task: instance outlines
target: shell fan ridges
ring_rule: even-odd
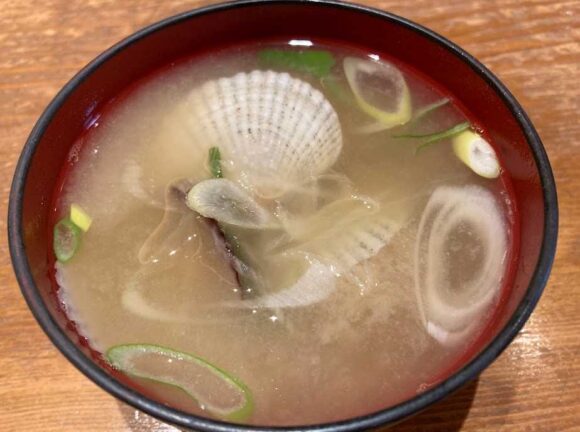
[[[232,77],[209,81],[192,91],[187,101],[196,124],[193,137],[203,146],[219,146],[224,158],[233,164],[233,169],[242,181],[257,189],[267,189],[274,195],[324,172],[335,163],[342,149],[342,134],[338,115],[323,94],[308,83],[284,73],[269,71],[255,71],[248,73],[239,73]]]

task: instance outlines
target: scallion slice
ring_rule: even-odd
[[[387,129],[407,123],[411,117],[412,110],[410,93],[402,73],[392,64],[384,61],[380,62],[351,57],[346,57],[343,61],[344,72],[359,107],[366,113],[377,120]],[[363,83],[371,78],[376,84],[376,89],[369,93]]]
[[[187,195],[186,202],[187,206],[204,217],[216,220],[220,225],[225,224],[242,228],[259,229],[269,229],[278,227],[268,210],[255,201],[251,195],[232,181],[222,178],[201,181],[191,188]]]
[[[70,219],[72,223],[73,223],[83,231],[86,232],[88,231],[92,223],[92,219],[80,205],[73,203],[70,208]]]
[[[114,346],[106,352],[106,357],[113,367],[123,372],[133,376],[147,379],[179,388],[193,398],[201,407],[217,417],[232,421],[242,422],[248,419],[252,414],[254,406],[252,393],[242,381],[204,359],[194,355],[151,344],[127,344]]]
[[[81,229],[68,218],[62,219],[55,225],[53,233],[53,250],[58,261],[64,263],[69,261],[75,254],[80,244],[81,233]]]
[[[500,165],[496,153],[489,143],[482,137],[478,134],[472,131],[465,131],[453,138],[453,149],[455,154],[460,160],[477,174],[482,177],[491,179],[499,177],[500,172]]]

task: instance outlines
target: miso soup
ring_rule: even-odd
[[[295,42],[233,48],[182,62],[149,77],[94,118],[73,149],[57,198],[54,225],[55,277],[64,312],[105,360],[161,401],[185,411],[217,419],[259,425],[315,424],[363,415],[397,404],[443,380],[457,360],[468,352],[493,317],[508,275],[514,228],[509,186],[491,140],[460,103],[425,77],[395,59],[333,45],[299,46]]]

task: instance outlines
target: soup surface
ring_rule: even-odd
[[[175,65],[134,88],[100,117],[96,117],[70,154],[71,165],[57,201],[56,221],[73,221],[55,231],[56,277],[64,310],[95,349],[161,400],[186,411],[216,418],[262,425],[289,425],[327,422],[365,414],[391,406],[432,386],[469,347],[488,323],[501,292],[511,248],[512,208],[495,152],[457,103],[421,76],[388,58],[333,46],[313,47],[298,40],[291,43],[231,49]]]

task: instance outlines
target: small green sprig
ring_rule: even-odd
[[[428,105],[418,110],[411,120],[411,124],[414,124],[421,120],[440,108],[450,103],[450,99],[445,98]]]
[[[258,52],[258,58],[260,63],[263,67],[289,70],[290,69],[299,72],[307,73],[319,78],[329,75],[332,68],[336,62],[335,58],[329,51],[308,49],[306,50],[297,50],[265,49]]]
[[[210,170],[214,178],[223,178],[223,173],[221,163],[221,155],[220,151],[218,147],[211,147],[209,150],[209,164]]]
[[[470,128],[470,122],[462,122],[450,128],[440,131],[434,133],[426,134],[402,134],[393,136],[393,138],[414,139],[422,139],[421,143],[418,146],[415,151],[416,154],[429,146],[434,143],[454,136]]]

